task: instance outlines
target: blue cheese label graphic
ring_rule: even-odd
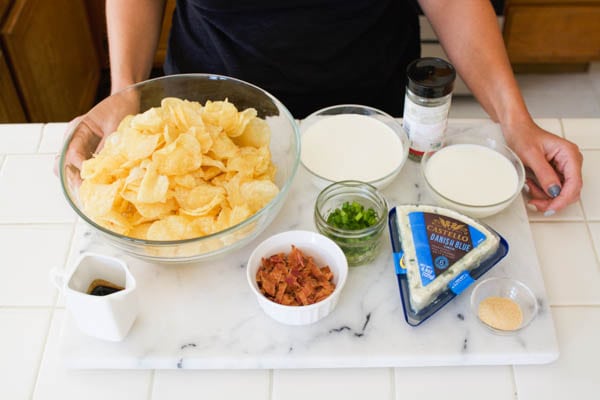
[[[465,255],[483,241],[485,237],[480,231],[465,223],[452,218],[437,214],[422,212],[413,212],[408,215],[413,231],[413,237],[422,285],[427,286]]]

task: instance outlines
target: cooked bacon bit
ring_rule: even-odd
[[[262,262],[257,272],[256,277],[258,286],[265,297],[280,304],[297,306],[313,304],[326,298],[334,291],[333,274],[328,266],[318,267],[312,257],[304,255],[299,249],[292,245],[292,250],[289,254],[279,253],[266,258],[262,258]]]

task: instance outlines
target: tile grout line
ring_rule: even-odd
[[[52,305],[0,305],[0,310],[4,311],[5,310],[51,310],[55,308],[56,299],[55,298]]]
[[[518,400],[519,398],[518,385],[516,381],[516,375],[515,370],[516,366],[515,365],[511,365],[510,372],[511,370],[511,378],[513,386],[513,396],[514,400]]]
[[[600,308],[600,304],[549,304],[549,307],[554,308],[560,309],[565,308],[572,308],[589,309]]]
[[[155,371],[156,370],[152,369],[150,375],[150,381],[148,385],[148,397],[147,395],[148,400],[152,400],[153,396],[154,387],[155,375]]]
[[[40,147],[44,137],[45,131],[46,128],[48,124],[47,123],[43,123],[40,130],[40,134],[36,148],[36,150],[35,154],[39,154]]]
[[[68,225],[77,223],[77,218],[76,217],[74,221],[70,219],[70,221],[66,220],[48,221],[38,221],[34,222],[28,221],[12,221],[4,222],[0,221],[0,227],[25,227],[29,226],[32,227],[39,226]]]
[[[268,374],[268,387],[267,400],[272,400],[274,396],[273,389],[274,391],[274,371],[273,369],[269,369]]]
[[[396,387],[395,378],[396,369],[394,368],[389,368],[390,374],[390,378],[391,398],[392,400],[396,400],[400,398]]]
[[[587,214],[583,203],[581,200],[581,207],[585,225],[586,231],[592,247],[592,251],[594,254],[596,261],[596,271],[600,270],[600,255],[597,249],[594,241],[594,237],[591,230],[590,226],[590,222],[588,219]]]
[[[52,307],[51,310],[45,337],[43,341],[42,351],[38,358],[35,375],[35,379],[32,385],[29,398],[33,400],[34,395],[36,391],[38,382],[40,375],[42,362],[46,353],[46,347],[47,349],[49,335],[55,313],[55,307]]]
[[[38,382],[40,377],[41,367],[44,357],[46,353],[46,349],[48,344],[49,335],[52,324],[56,310],[58,309],[57,304],[60,298],[61,293],[58,289],[54,300],[54,304],[51,309],[50,316],[43,345],[43,349],[39,357],[37,364],[37,370],[35,374],[35,379],[33,383],[32,388],[29,398],[33,400],[34,395],[36,391]],[[68,245],[66,247],[65,253],[63,256],[64,263],[68,262],[68,258],[70,253],[76,231],[76,223],[71,223],[71,230],[72,230]]]

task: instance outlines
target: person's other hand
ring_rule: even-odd
[[[529,194],[530,198],[528,202],[530,208],[534,208],[547,216],[551,215],[578,200],[583,183],[582,178],[582,169],[583,157],[577,145],[558,136],[544,130],[534,124],[521,126],[506,134],[508,144],[522,160],[527,171],[526,190]]]

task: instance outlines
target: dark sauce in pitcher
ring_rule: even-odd
[[[90,285],[87,291],[88,294],[96,296],[103,296],[107,295],[123,290],[124,288],[105,280],[101,279],[95,279]]]

